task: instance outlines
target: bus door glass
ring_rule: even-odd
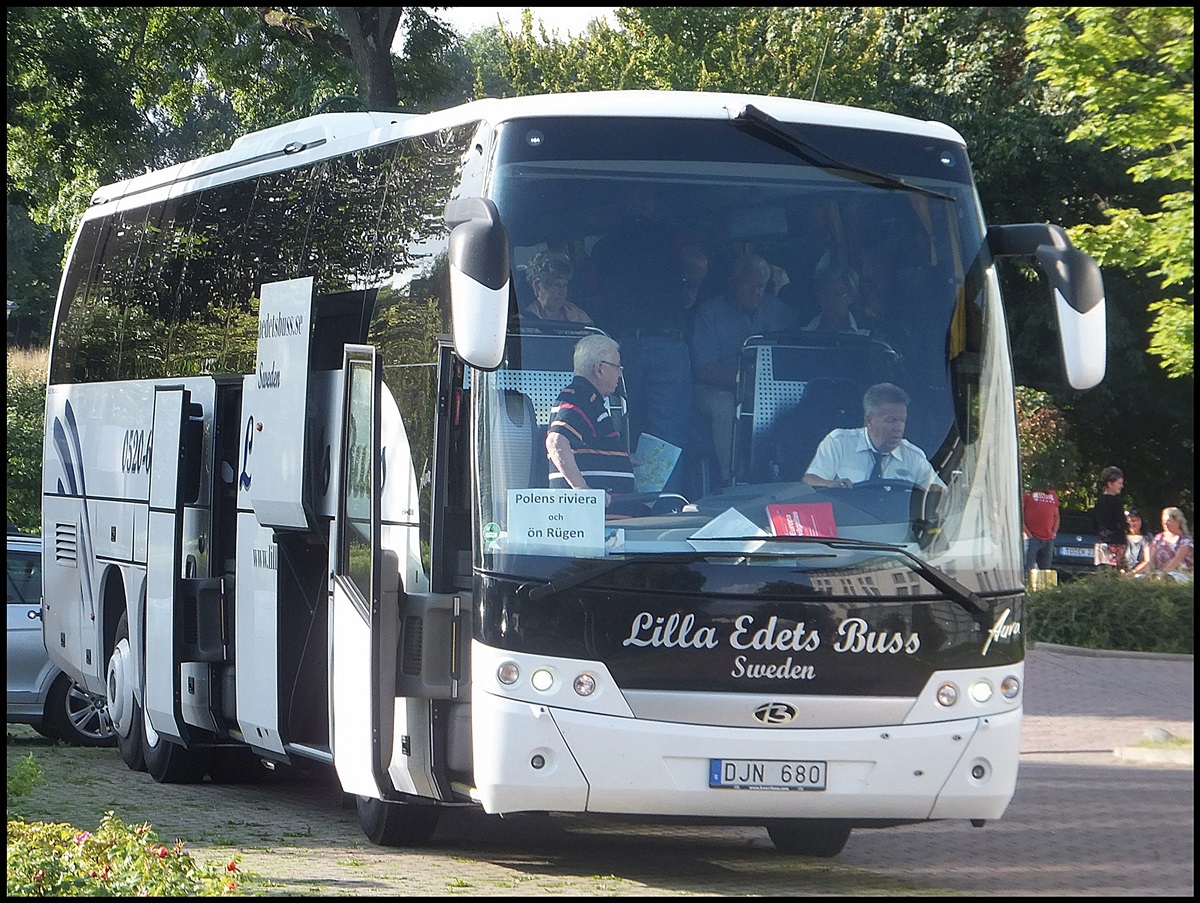
[[[335,766],[344,791],[368,797],[381,798],[389,784],[386,775],[391,743],[395,677],[395,645],[384,634],[389,632],[394,640],[396,574],[391,577],[389,600],[382,599],[389,582],[381,577],[379,488],[380,480],[379,406],[381,369],[374,347],[347,345],[344,353],[339,498],[334,530],[331,609],[330,670],[331,742]]]

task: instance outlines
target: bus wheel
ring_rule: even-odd
[[[851,827],[843,823],[830,820],[781,820],[767,824],[767,831],[777,850],[782,853],[827,858],[837,856],[843,849],[851,833]]]
[[[116,733],[117,745],[122,759],[132,771],[146,771],[143,753],[143,715],[134,695],[135,673],[132,660],[127,613],[122,613],[117,628],[114,647],[106,668],[106,698],[109,717]]]
[[[143,717],[143,754],[148,772],[156,782],[172,784],[190,784],[202,781],[208,769],[211,757],[211,749],[190,749],[159,735]]]
[[[418,846],[427,843],[434,833],[440,813],[439,806],[403,803],[393,803],[359,795],[356,799],[357,810],[361,826],[368,839],[377,845],[393,847],[400,846]]]

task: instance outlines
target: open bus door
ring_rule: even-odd
[[[200,780],[206,771],[207,749],[187,746],[194,739],[194,727],[212,729],[211,717],[192,717],[188,723],[187,714],[198,710],[193,701],[200,672],[193,672],[185,659],[184,621],[196,619],[203,604],[220,611],[221,582],[197,575],[194,560],[185,560],[183,552],[183,507],[195,503],[199,489],[203,429],[200,406],[191,402],[191,393],[181,386],[160,386],[155,388],[151,442],[147,536],[147,566],[143,638],[144,716],[142,752],[147,770],[156,781],[167,783],[190,783]],[[182,683],[185,669],[189,674],[186,690]]]
[[[344,352],[341,409],[341,444],[337,512],[333,529],[330,613],[330,726],[334,765],[344,791],[357,795],[360,822],[373,842],[386,844],[417,843],[428,839],[436,825],[438,810],[434,804],[413,804],[414,795],[396,790],[398,782],[429,784],[428,759],[416,753],[408,724],[403,725],[402,749],[394,750],[397,710],[407,717],[407,700],[397,699],[397,661],[401,628],[401,592],[398,554],[381,548],[381,499],[383,484],[380,414],[382,391],[382,368],[377,351],[371,346],[347,345]],[[405,774],[390,774],[396,761]]]
[[[181,530],[182,526],[180,472],[183,456],[180,451],[184,436],[184,424],[189,393],[181,387],[159,387],[155,390],[152,435],[155,452],[150,465],[145,630],[145,709],[148,725],[155,733],[183,742],[184,732],[177,693],[178,646],[175,640],[175,605],[178,578],[181,571]]]

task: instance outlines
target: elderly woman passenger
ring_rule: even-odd
[[[586,312],[566,298],[573,273],[573,266],[568,255],[557,252],[540,252],[531,259],[526,268],[526,276],[534,290],[535,300],[522,309],[523,318],[564,321],[590,325],[593,321]]]

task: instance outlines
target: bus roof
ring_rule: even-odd
[[[324,113],[299,119],[241,136],[226,150],[104,186],[93,194],[92,207],[109,203],[130,195],[272,158],[295,158],[289,165],[449,127],[479,122],[495,125],[506,120],[534,117],[629,117],[706,119],[732,119],[749,103],[782,122],[829,125],[919,135],[964,145],[961,135],[945,124],[859,108],[789,98],[730,93],[638,90],[567,93],[479,100],[427,114],[376,112]]]

